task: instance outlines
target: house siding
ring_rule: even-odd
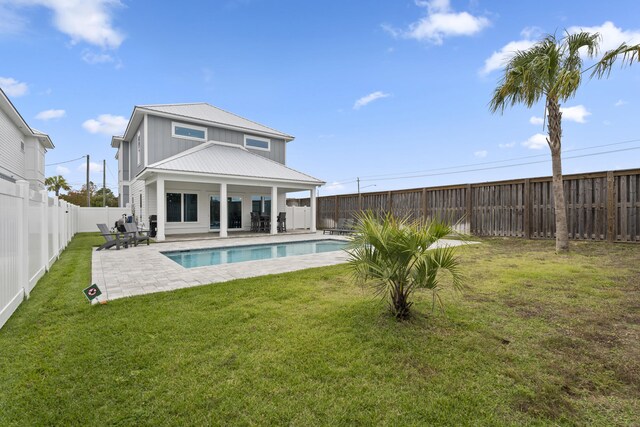
[[[171,119],[149,115],[148,118],[149,147],[148,160],[150,164],[167,158],[197,146],[205,142],[202,142],[172,137]],[[212,127],[207,127],[207,140],[214,141],[224,142],[243,146],[245,133],[227,129]],[[284,164],[286,156],[285,157],[286,144],[283,139],[275,139],[271,138],[271,151],[250,150],[254,153],[278,162]],[[189,124],[189,120],[172,120],[182,123]]]
[[[5,112],[0,109],[0,173],[18,179],[26,179],[25,162],[25,154],[21,149],[21,141],[25,142],[25,151],[26,145],[25,137],[6,114]]]
[[[144,119],[134,133],[131,141],[127,141],[130,147],[129,153],[130,151],[131,160],[130,165],[132,173],[130,179],[131,179],[138,175],[145,167],[144,156],[145,156],[144,149],[145,151],[144,143],[145,137],[144,130]],[[140,158],[138,158],[137,143],[137,138],[138,132],[140,133],[141,141]]]

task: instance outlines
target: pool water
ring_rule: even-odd
[[[219,248],[209,248],[193,250],[162,252],[162,254],[184,267],[189,268],[269,259],[328,252],[338,251],[346,248],[347,241],[329,240],[324,240],[293,242]]]

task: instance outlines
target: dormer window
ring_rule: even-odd
[[[172,137],[177,138],[193,140],[200,141],[207,141],[207,128],[175,122],[172,122]]]
[[[245,148],[266,151],[270,151],[270,139],[253,136],[245,135],[244,138],[244,144]]]

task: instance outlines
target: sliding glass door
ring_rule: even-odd
[[[242,198],[237,196],[227,197],[227,209],[228,213],[227,218],[228,229],[237,229],[242,228]],[[210,230],[220,230],[220,195],[210,195]]]

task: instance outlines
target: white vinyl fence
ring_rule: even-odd
[[[78,232],[98,232],[97,224],[105,224],[110,228],[114,227],[115,222],[121,218],[123,214],[128,216],[131,215],[131,209],[122,207],[81,207],[79,209]]]
[[[286,220],[287,230],[302,229],[309,229],[311,224],[311,212],[310,207],[302,207],[286,206]]]
[[[28,181],[18,181],[14,183],[0,179],[0,329],[24,299],[28,297],[38,281],[57,259],[59,255],[77,231],[79,208],[55,197],[49,198],[46,190],[38,191],[30,190]]]

